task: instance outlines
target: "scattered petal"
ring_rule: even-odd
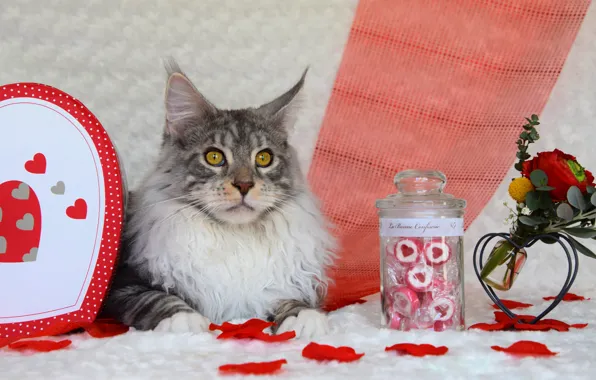
[[[256,319],[250,319],[245,322],[241,324],[236,324],[225,322],[222,325],[210,324],[209,329],[210,331],[219,330],[223,332],[228,332],[250,328],[254,328],[259,330],[257,331],[261,331],[265,329],[274,325],[274,322],[269,322],[254,318]]]
[[[327,312],[331,312],[339,309],[344,307],[356,304],[362,304],[367,302],[366,300],[362,299],[355,299],[357,300],[352,300],[341,302],[339,302],[327,305],[322,309]]]
[[[514,323],[506,322],[497,322],[492,324],[486,323],[478,323],[473,325],[468,328],[471,329],[477,329],[485,331],[503,331],[508,329],[512,327]]]
[[[269,342],[278,342],[290,340],[296,337],[295,331],[290,331],[279,334],[273,335],[263,332],[263,330],[274,325],[274,323],[265,321],[258,319],[251,319],[242,324],[233,324],[225,321],[222,325],[211,324],[209,327],[210,331],[217,330],[223,331],[220,335],[218,335],[217,339],[254,339]]]
[[[427,355],[431,355],[436,356],[444,355],[448,352],[448,348],[445,346],[441,346],[437,347],[429,344],[423,344],[401,343],[385,348],[385,351],[395,351],[402,355],[406,354],[413,356],[422,357]]]
[[[495,313],[494,311],[495,321],[497,322],[501,322],[503,323],[516,321],[508,316],[508,315],[501,311],[496,311]],[[536,316],[528,315],[517,315],[517,319],[516,320],[523,323],[528,323],[534,320]]]
[[[506,348],[498,346],[491,346],[492,350],[499,351],[515,355],[526,356],[553,356],[557,354],[557,353],[550,351],[547,346],[541,343],[530,341],[519,341]]]
[[[230,373],[245,374],[252,374],[257,375],[270,374],[275,373],[281,370],[282,366],[288,362],[284,359],[268,362],[253,362],[238,364],[228,364],[220,366],[219,369],[220,372]]]
[[[573,301],[579,301],[590,300],[590,298],[586,298],[572,293],[566,293],[562,299],[562,301],[572,302]],[[556,296],[549,296],[547,297],[543,297],[543,299],[547,301],[554,300],[556,299]]]
[[[365,353],[357,353],[353,348],[345,346],[335,347],[328,345],[322,345],[312,342],[311,342],[302,350],[302,356],[306,358],[321,361],[326,361],[335,360],[341,362],[351,362],[359,360]]]
[[[39,352],[49,352],[57,350],[63,349],[71,345],[71,340],[66,339],[61,341],[45,340],[20,340],[9,344],[8,347],[13,350],[23,351],[26,350],[31,350]]]
[[[99,321],[99,320],[87,325],[83,327],[87,333],[91,336],[95,338],[102,338],[111,337],[123,334],[129,331],[129,326],[115,322],[109,321]]]
[[[588,323],[580,323],[578,324],[572,324],[571,327],[579,329],[582,329],[588,326]]]
[[[547,331],[554,330],[558,331],[563,332],[569,331],[569,327],[557,324],[553,324],[539,323],[543,321],[540,321],[535,324],[521,323],[517,323],[513,325],[514,329],[520,331]]]
[[[534,306],[534,305],[511,300],[501,300],[501,303],[506,307],[511,310],[515,309],[519,309],[526,308]],[[500,309],[495,303],[491,306],[495,309]]]

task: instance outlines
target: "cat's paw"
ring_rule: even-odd
[[[320,311],[313,309],[306,309],[299,312],[297,316],[292,316],[285,319],[281,324],[277,332],[278,334],[289,331],[295,331],[297,338],[302,338],[306,339],[328,334],[329,332],[329,324],[327,315],[320,312]]]
[[[210,321],[202,315],[196,312],[179,312],[168,318],[162,320],[154,329],[154,331],[161,332],[165,332],[184,333],[188,332],[193,333],[200,333],[208,331]]]

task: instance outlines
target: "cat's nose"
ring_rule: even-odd
[[[241,182],[240,181],[232,183],[233,186],[238,189],[241,194],[241,195],[245,196],[250,190],[250,189],[254,187],[254,182]]]

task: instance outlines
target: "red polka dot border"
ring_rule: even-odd
[[[32,83],[17,83],[0,86],[0,101],[19,98],[40,99],[56,105],[66,111],[82,125],[93,142],[99,157],[103,173],[105,194],[104,222],[98,259],[92,273],[92,277],[81,307],[78,311],[52,317],[23,322],[7,324],[0,324],[0,338],[14,338],[37,334],[47,328],[67,323],[91,322],[96,318],[109,286],[117,257],[123,218],[123,179],[116,151],[107,133],[97,119],[80,101],[57,89],[47,85]]]

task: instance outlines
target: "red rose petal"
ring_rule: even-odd
[[[395,351],[402,355],[405,354],[413,356],[422,357],[428,355],[439,356],[444,355],[448,352],[448,348],[445,346],[441,346],[437,347],[429,344],[423,344],[401,343],[385,348],[385,351]]]
[[[111,337],[123,334],[129,331],[129,326],[115,322],[101,321],[94,321],[96,322],[87,325],[83,327],[87,333],[91,336],[95,338],[102,338]]]
[[[302,350],[302,356],[306,358],[321,361],[328,361],[333,360],[341,362],[351,362],[359,360],[363,356],[366,354],[362,353],[357,353],[353,348],[345,346],[335,347],[328,345],[322,345],[312,342],[311,342]]]
[[[280,342],[290,340],[296,337],[296,335],[295,331],[289,331],[282,333],[273,335],[261,332],[261,333],[254,336],[251,338],[267,342]]]
[[[501,322],[503,323],[515,321],[508,316],[508,315],[501,311],[496,311],[498,312],[494,312],[495,320],[497,322]],[[534,320],[536,316],[528,315],[517,315],[517,321],[524,323],[528,323]]]
[[[362,299],[355,299],[357,300],[352,300],[348,301],[335,303],[328,305],[327,305],[322,309],[327,312],[331,312],[339,309],[344,307],[356,304],[362,304],[367,302],[366,300]]]
[[[579,329],[582,329],[588,326],[588,323],[580,323],[578,324],[572,324],[571,327]]]
[[[493,324],[485,323],[478,323],[473,325],[468,328],[471,329],[477,329],[485,331],[503,331],[508,329],[512,327],[514,323],[506,322],[498,322]]]
[[[547,331],[554,330],[558,331],[563,332],[569,331],[569,327],[557,324],[553,324],[539,323],[543,321],[539,321],[539,322],[535,324],[519,323],[514,324],[514,329],[520,331]]]
[[[219,367],[219,371],[227,373],[248,374],[260,375],[265,374],[271,374],[277,372],[281,369],[283,365],[288,363],[284,358],[280,360],[267,362],[253,362],[238,364],[229,364],[223,365]]]
[[[257,329],[261,331],[265,329],[274,325],[274,322],[269,322],[254,318],[256,319],[250,319],[245,322],[241,324],[236,324],[225,322],[222,325],[210,324],[209,329],[210,331],[219,330],[223,332],[227,332],[245,329],[246,328],[253,328]]]
[[[572,293],[566,293],[562,299],[562,301],[572,302],[573,301],[579,301],[590,300],[590,298],[586,298]],[[546,297],[543,297],[544,300],[548,301],[556,299],[556,296],[550,296]]]
[[[531,307],[533,306],[532,304],[524,303],[516,301],[510,300],[501,300],[501,303],[506,307],[512,310],[515,309],[519,309]],[[501,309],[495,304],[492,305],[494,309]]]
[[[31,350],[39,352],[49,352],[57,350],[63,349],[71,345],[72,341],[67,339],[59,341],[45,340],[20,340],[9,344],[8,347],[13,350],[23,351],[26,350]]]
[[[491,346],[492,349],[496,351],[504,352],[515,355],[526,356],[553,356],[557,354],[557,353],[550,351],[547,346],[541,343],[530,341],[519,341],[506,348],[498,346]]]
[[[269,342],[278,342],[290,340],[296,337],[295,331],[290,331],[280,334],[273,335],[263,332],[264,329],[272,326],[275,324],[258,319],[251,319],[242,324],[233,324],[225,321],[222,325],[211,324],[209,327],[210,331],[217,330],[223,331],[220,335],[218,335],[217,339],[254,339]]]

